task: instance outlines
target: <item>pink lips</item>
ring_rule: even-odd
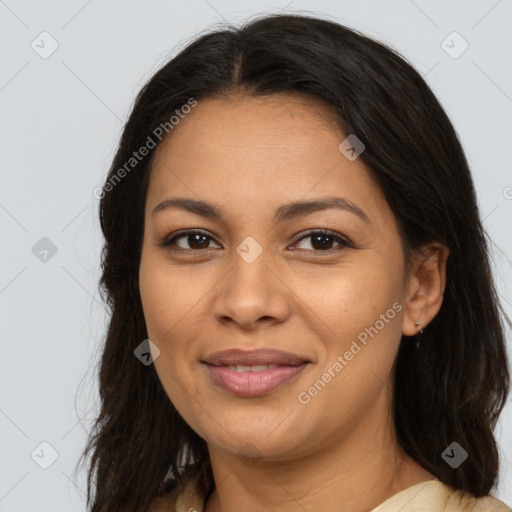
[[[211,378],[221,388],[238,396],[251,397],[262,395],[269,393],[290,381],[306,368],[309,363],[307,359],[293,354],[269,349],[262,349],[250,351],[244,351],[236,349],[214,353],[202,361],[208,370]],[[268,365],[269,369],[262,369],[264,365]]]

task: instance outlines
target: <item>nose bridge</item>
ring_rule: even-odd
[[[273,274],[268,267],[272,265],[271,251],[268,246],[264,248],[262,237],[260,237],[261,245],[253,236],[246,236],[241,243],[236,246],[232,261],[233,267],[229,281],[231,293],[238,293],[247,300],[259,300],[270,299],[266,296],[269,294],[268,286],[272,287]]]
[[[281,320],[286,316],[288,308],[287,303],[286,288],[277,276],[270,247],[265,248],[254,237],[248,236],[236,247],[232,257],[232,267],[222,282],[222,293],[217,297],[214,308],[214,312],[217,317],[228,317],[237,322],[248,324],[257,320],[262,317],[270,317]]]

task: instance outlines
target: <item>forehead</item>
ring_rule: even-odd
[[[207,155],[236,157],[246,155],[252,148],[254,152],[261,150],[260,159],[264,156],[264,151],[277,151],[292,154],[297,152],[301,147],[305,149],[322,142],[326,146],[339,140],[343,135],[336,121],[334,112],[319,100],[299,95],[276,94],[267,96],[251,96],[239,94],[235,96],[209,98],[200,100],[190,113],[184,116],[173,129],[157,150],[157,157],[171,153],[176,157],[183,151],[193,152],[196,157]],[[326,135],[331,135],[327,140]]]
[[[252,204],[262,206],[322,195],[342,194],[355,202],[374,203],[373,207],[382,206],[382,196],[369,171],[361,159],[349,160],[339,151],[339,146],[346,137],[339,128],[334,112],[319,100],[299,95],[276,94],[270,96],[258,97],[241,95],[228,98],[211,98],[200,100],[190,113],[183,117],[158,148],[152,171],[148,196],[148,207],[175,195],[209,199],[216,203],[228,202],[239,209]]]

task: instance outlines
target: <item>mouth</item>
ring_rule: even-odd
[[[212,354],[204,359],[202,362],[213,366],[247,366],[272,365],[281,365],[294,366],[299,365],[305,362],[311,362],[305,357],[287,352],[270,349],[261,349],[251,350],[231,349]]]
[[[292,381],[312,362],[299,355],[268,349],[262,349],[250,351],[244,351],[236,349],[215,353],[201,361],[205,366],[212,381],[220,388],[236,396],[251,397],[266,395]]]

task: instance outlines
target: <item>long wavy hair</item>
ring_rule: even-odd
[[[145,512],[153,499],[199,475],[210,489],[214,484],[206,442],[183,420],[164,391],[153,365],[143,365],[133,352],[147,337],[138,280],[144,224],[144,207],[153,160],[160,141],[154,129],[166,125],[165,136],[173,137],[169,119],[190,101],[242,92],[251,96],[279,93],[300,93],[323,101],[332,110],[344,134],[355,134],[367,147],[359,157],[369,167],[396,218],[407,264],[413,251],[428,241],[438,241],[448,247],[447,282],[442,308],[421,336],[420,347],[403,335],[396,361],[394,416],[399,443],[419,464],[449,486],[480,496],[488,494],[498,479],[499,456],[493,432],[509,391],[509,374],[504,336],[505,324],[511,325],[499,302],[490,266],[490,241],[483,228],[468,164],[454,127],[422,77],[397,51],[337,22],[308,15],[272,15],[256,18],[239,27],[221,27],[197,37],[149,79],[137,96],[100,196],[99,217],[105,241],[101,257],[100,290],[110,318],[99,367],[100,409],[81,459],[92,454],[88,474],[87,505],[90,512]],[[442,452],[455,440],[470,454],[466,461],[455,470],[442,459]],[[142,146],[149,147],[148,136],[156,143],[143,159],[130,160]]]

